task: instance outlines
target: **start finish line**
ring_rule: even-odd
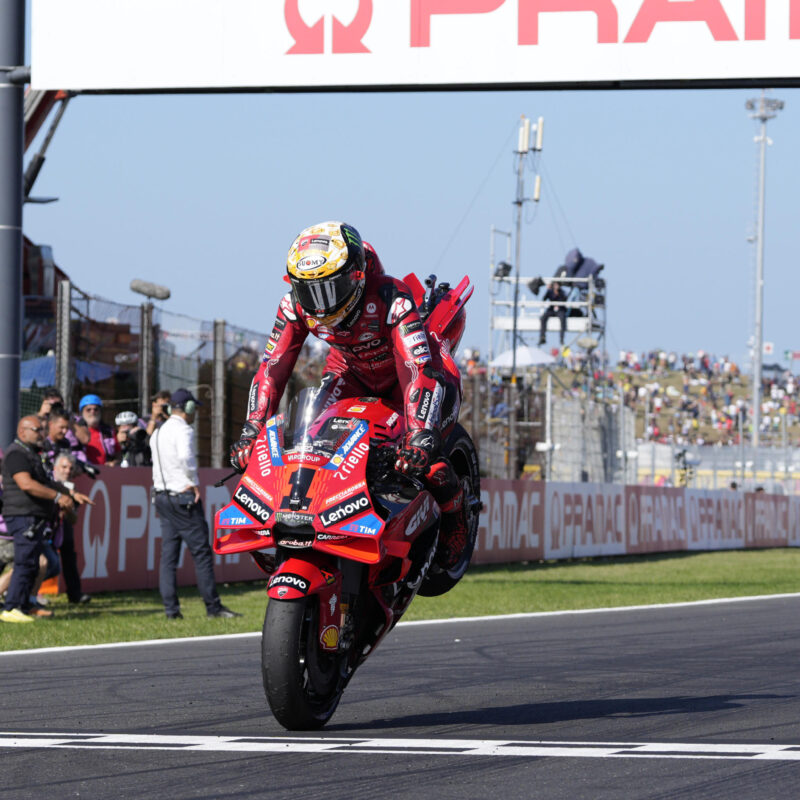
[[[259,2],[236,0],[32,0],[32,88],[118,92],[149,91],[300,90],[489,88],[687,85],[741,85],[745,83],[797,84],[800,60],[800,0],[670,0],[327,0],[274,0]]]
[[[800,761],[800,745],[785,744],[625,743],[451,739],[376,738],[290,737],[183,736],[178,735],[70,733],[0,733],[0,749],[59,749],[152,750],[207,753],[211,752],[294,755],[298,754],[363,755],[385,754],[399,756],[417,755],[558,758],[617,758]]]

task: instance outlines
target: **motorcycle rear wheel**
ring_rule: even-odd
[[[339,655],[322,650],[318,640],[318,605],[316,596],[294,600],[270,600],[267,607],[262,636],[262,674],[265,693],[272,713],[281,725],[289,730],[313,730],[321,728],[332,717],[345,687],[340,675],[340,660]]]

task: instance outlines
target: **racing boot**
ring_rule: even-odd
[[[451,500],[441,506],[440,534],[434,560],[437,565],[445,570],[453,569],[458,563],[467,545],[469,531],[464,491],[462,487]]]

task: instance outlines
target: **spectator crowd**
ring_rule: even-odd
[[[80,398],[76,415],[69,411],[59,390],[51,386],[44,388],[38,413],[20,419],[16,438],[0,456],[3,464],[0,508],[0,574],[0,621],[19,622],[52,616],[47,597],[38,592],[44,580],[63,574],[69,604],[86,604],[92,599],[82,591],[75,549],[73,527],[78,506],[88,502],[88,498],[75,490],[74,479],[83,474],[95,479],[101,469],[152,465],[150,437],[169,417],[170,392],[158,392],[152,400],[151,414],[143,420],[131,410],[119,412],[111,424],[104,419],[103,399],[94,393]]]

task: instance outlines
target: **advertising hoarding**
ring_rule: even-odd
[[[98,91],[247,90],[489,88],[493,87],[639,85],[759,81],[794,82],[800,71],[800,0],[429,0],[32,0],[32,79],[34,88]]]

